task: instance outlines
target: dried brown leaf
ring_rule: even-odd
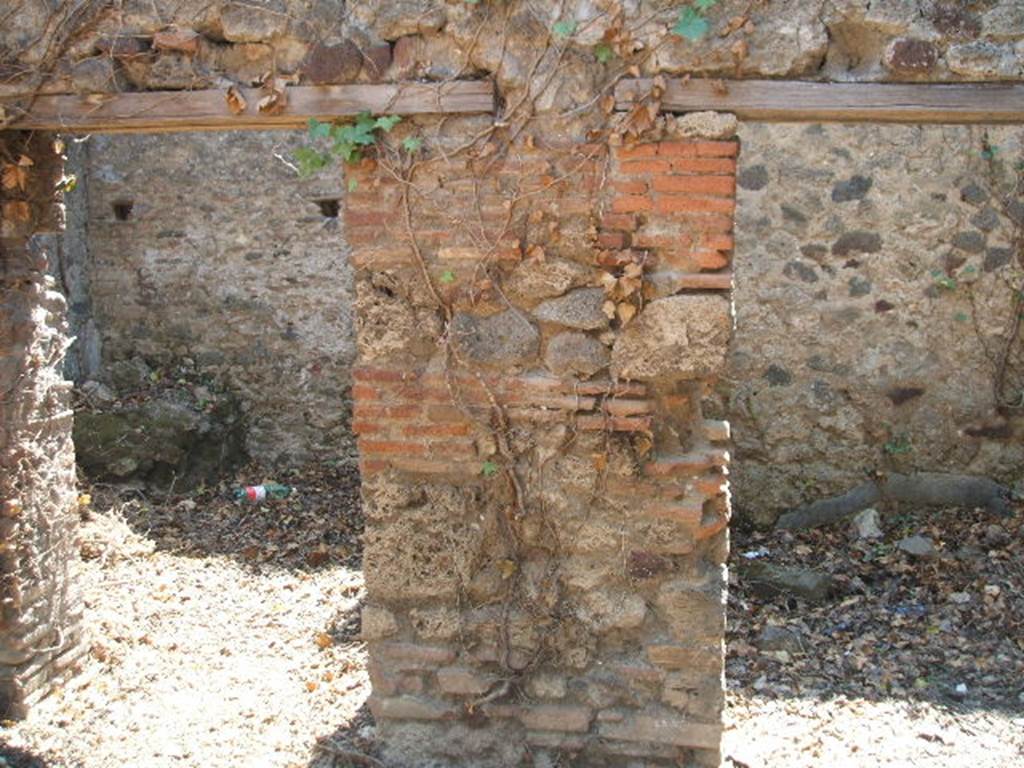
[[[315,636],[315,642],[318,647],[322,649],[325,649],[332,646],[335,642],[329,633],[321,632]]]
[[[618,284],[619,291],[624,298],[632,295],[640,289],[642,284],[642,280],[637,278],[629,277],[624,277],[619,279]]]
[[[546,257],[546,253],[543,247],[537,244],[532,244],[527,249],[526,254],[526,258],[531,261],[537,263],[543,262]]]
[[[637,312],[636,306],[628,302],[622,302],[617,305],[616,313],[622,325],[628,324],[635,316]]]
[[[276,83],[266,92],[267,88],[264,89],[265,95],[258,101],[257,108],[261,114],[270,115],[274,115],[282,113],[287,105],[287,94],[284,86],[278,87]]]
[[[8,220],[21,223],[29,221],[31,217],[31,210],[27,201],[7,201],[3,203],[3,217]]]
[[[19,165],[4,164],[2,171],[2,188],[9,191],[18,190],[25,190],[27,179],[27,170]]]
[[[607,295],[614,291],[618,281],[614,275],[608,272],[602,272],[599,279],[600,283]]]
[[[518,566],[515,561],[508,559],[504,559],[498,563],[498,567],[503,579],[506,580],[512,577],[518,570]]]
[[[236,86],[230,86],[225,93],[225,99],[229,109],[234,115],[238,115],[244,113],[247,107],[247,101]]]

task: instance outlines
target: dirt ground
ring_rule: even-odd
[[[158,505],[141,494],[92,489],[83,532],[82,563],[90,647],[82,674],[40,704],[25,723],[4,723],[0,732],[0,766],[43,768],[330,768],[376,764],[358,757],[376,755],[373,724],[364,703],[369,693],[364,647],[358,639],[358,610],[364,594],[359,559],[358,478],[350,468],[319,467],[275,478],[298,486],[291,500],[249,507],[228,500],[229,485]],[[991,520],[981,512],[883,510],[883,540],[861,540],[845,528],[795,534],[734,534],[734,559],[813,567],[832,576],[831,593],[821,602],[760,593],[736,575],[730,599],[726,767],[817,766],[1024,766],[1024,546],[1021,516]],[[913,532],[931,537],[936,553],[915,559],[894,544]]]

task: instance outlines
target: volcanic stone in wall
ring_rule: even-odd
[[[214,394],[201,385],[187,388],[183,380],[173,385],[149,388],[124,376],[125,365],[114,365],[115,377],[123,387],[124,398],[107,400],[98,407],[86,405],[77,412],[74,425],[74,439],[78,463],[90,479],[108,481],[142,481],[160,489],[176,479],[189,484],[215,481],[231,472],[247,459],[244,447],[245,424],[237,397],[224,393]]]
[[[862,481],[864,468],[889,468],[895,471],[969,471],[1011,482],[1020,476],[1024,461],[1016,418],[1000,419],[992,403],[992,363],[984,351],[1001,349],[1012,295],[1004,278],[1020,271],[1012,256],[1015,197],[1000,190],[999,181],[1022,154],[1018,130],[992,126],[799,126],[744,123],[740,131],[744,149],[740,160],[735,271],[737,328],[719,390],[724,396],[719,416],[733,423],[736,446],[732,475],[737,513],[767,525],[781,511],[849,490]],[[986,161],[985,141],[998,149]]]

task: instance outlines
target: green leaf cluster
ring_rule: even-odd
[[[363,148],[375,144],[379,130],[387,134],[402,119],[398,116],[389,116],[373,117],[370,112],[364,112],[359,114],[353,122],[339,124],[322,122],[313,118],[309,120],[308,131],[311,138],[317,141],[329,141],[330,145],[326,152],[308,146],[296,149],[294,153],[300,176],[309,176],[327,166],[333,157],[339,158],[346,163],[355,163],[361,161]]]
[[[597,60],[602,63],[606,63],[616,56],[613,49],[608,43],[600,42],[594,48],[594,55]]]
[[[577,26],[575,20],[562,20],[555,23],[552,28],[552,31],[557,38],[568,38],[575,34],[576,28]]]
[[[710,26],[703,14],[715,5],[718,0],[694,0],[692,4],[681,9],[676,24],[672,27],[672,32],[693,42],[700,40],[708,33]]]
[[[934,280],[934,284],[939,288],[951,291],[955,290],[957,287],[957,282],[955,278],[946,274],[940,270],[933,270],[931,274]]]
[[[894,437],[883,445],[883,449],[887,455],[899,455],[908,453],[912,451],[913,447],[909,439],[906,435],[901,434]]]

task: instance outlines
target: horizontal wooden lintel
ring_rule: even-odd
[[[39,96],[32,102],[27,114],[6,126],[8,130],[32,129],[74,133],[158,132],[200,130],[279,129],[302,127],[312,118],[327,120],[362,113],[406,115],[435,113],[440,114],[493,112],[494,106],[494,87],[491,81],[454,81],[445,83],[358,84],[323,86],[291,86],[286,89],[287,104],[278,114],[262,114],[257,107],[263,94],[259,89],[249,88],[238,89],[247,104],[243,112],[235,115],[229,107],[225,90],[138,92],[111,94]],[[7,104],[8,115],[17,113],[17,104]]]
[[[1024,84],[965,83],[957,84],[849,83],[760,80],[720,80],[669,78],[660,105],[664,111],[679,112],[711,110],[735,113],[740,120],[778,122],[886,122],[909,123],[1024,123]],[[651,91],[652,79],[626,79],[617,84],[615,93],[617,109],[628,109]]]

